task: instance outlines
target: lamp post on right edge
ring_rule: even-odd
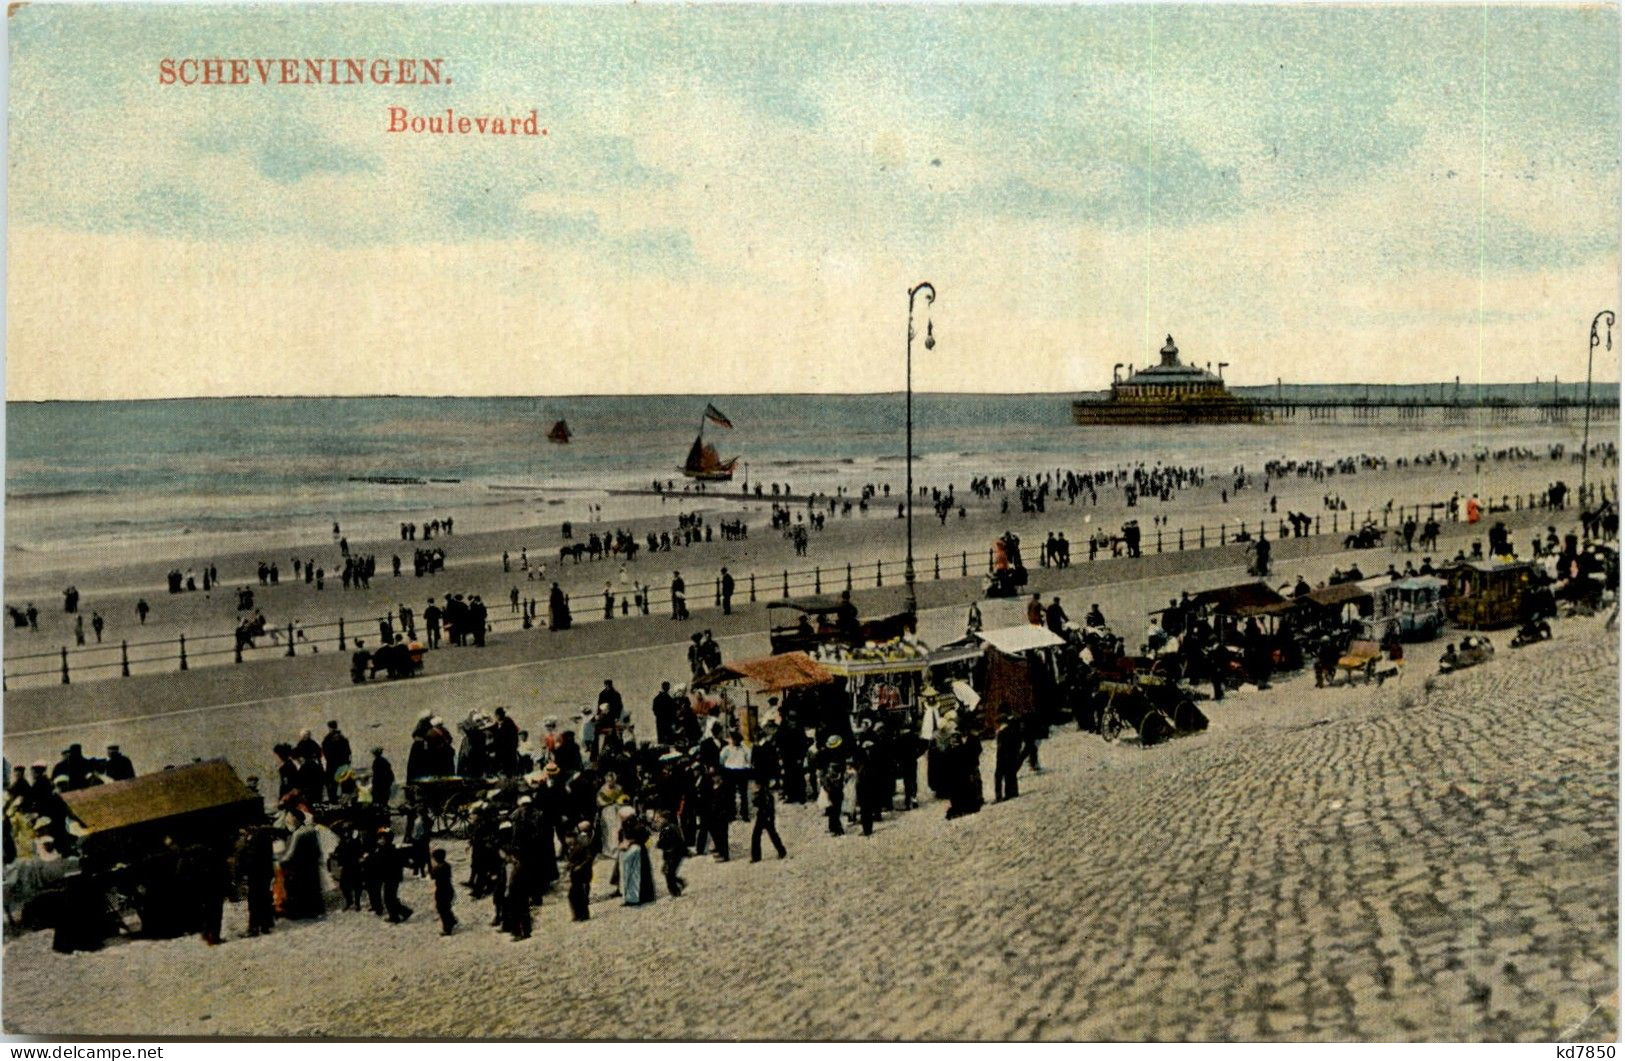
[[[912,482],[912,343],[915,337],[914,314],[916,296],[923,294],[926,307],[934,302],[935,288],[930,282],[922,282],[908,291],[908,323],[905,366],[906,394],[905,420],[906,424],[906,551],[905,574],[907,611],[912,621],[917,612],[912,530],[913,489]],[[932,350],[935,345],[931,321],[927,316],[927,332],[924,342],[925,350]]]
[[[1616,321],[1614,311],[1604,309],[1595,316],[1591,328],[1588,355],[1587,381],[1585,399],[1583,444],[1582,445],[1582,479],[1579,497],[1580,505],[1583,509],[1587,503],[1586,496],[1589,453],[1589,430],[1591,415],[1592,391],[1592,364],[1595,351],[1600,344],[1606,343],[1606,349],[1611,351],[1612,328]],[[1599,323],[1605,327],[1606,339],[1599,338]]]

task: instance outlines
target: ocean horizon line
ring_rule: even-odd
[[[6,398],[6,406],[150,404],[171,402],[435,400],[490,401],[636,399],[643,398],[702,399],[719,397],[764,398],[863,398],[904,397],[905,389],[877,391],[661,391],[528,394],[428,394],[383,392],[359,394],[279,394],[169,395],[157,397],[66,398]],[[1455,379],[1408,383],[1380,382],[1339,382],[1230,384],[1234,392],[1283,392],[1306,389],[1338,389],[1379,388],[1390,391],[1458,387]],[[1110,387],[1078,390],[914,390],[915,397],[976,398],[1014,398],[1031,397],[1064,399],[1107,393]],[[1557,387],[1563,390],[1584,389],[1586,381],[1518,380],[1481,380],[1458,383],[1463,388]],[[1591,387],[1620,389],[1622,380],[1592,380]]]

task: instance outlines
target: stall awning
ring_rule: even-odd
[[[1028,624],[981,631],[977,635],[981,640],[1008,655],[1014,655],[1031,650],[1065,644],[1064,639],[1056,635],[1045,627]]]
[[[1344,583],[1316,589],[1295,600],[1305,601],[1322,608],[1330,609],[1339,608],[1350,603],[1369,598],[1372,594],[1359,583]]]
[[[1219,613],[1243,618],[1258,615],[1273,614],[1285,611],[1290,607],[1290,602],[1269,586],[1261,582],[1251,582],[1202,591],[1193,595],[1191,600],[1198,605],[1212,605]]]
[[[741,681],[752,691],[759,693],[773,693],[789,689],[826,684],[834,679],[829,670],[804,652],[793,652],[784,654],[729,663],[698,678],[693,683],[696,688],[709,688],[731,681]]]
[[[131,779],[63,793],[63,798],[70,810],[92,833],[110,831],[200,812],[235,807],[239,805],[263,809],[262,799],[251,791],[225,760],[214,760],[141,776]]]

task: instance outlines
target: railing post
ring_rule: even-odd
[[[934,553],[933,558],[933,580],[940,580],[940,555]]]
[[[787,599],[789,596],[789,592],[788,573],[786,568],[782,573],[782,596]]]
[[[1261,519],[1260,523],[1259,540],[1263,541],[1266,537],[1266,526],[1265,521]]]
[[[1199,549],[1206,549],[1205,534],[1205,524],[1199,527]]]
[[[121,677],[130,677],[129,663],[127,648],[127,640],[121,640]]]
[[[987,570],[990,575],[994,571],[995,557],[994,550],[990,548],[988,552],[988,563]]]
[[[853,575],[851,562],[846,564],[846,571],[845,588],[849,592],[853,589]]]
[[[234,654],[234,663],[239,664],[243,662],[242,646],[242,640],[240,636],[235,639]]]
[[[1178,550],[1182,552],[1185,548],[1183,527],[1182,527],[1177,530],[1178,539],[1177,544]]]
[[[814,590],[815,594],[822,594],[821,579],[821,567],[816,564],[814,573],[815,577]]]
[[[338,620],[338,646],[341,653],[346,645],[344,620],[341,615]]]
[[[1222,520],[1219,530],[1219,544],[1222,546],[1228,542],[1228,536],[1225,523]]]
[[[179,669],[186,672],[189,668],[186,652],[185,637],[182,633],[179,638],[180,655],[179,658]]]
[[[61,651],[61,684],[71,684],[69,672],[68,651],[67,646],[62,646]]]
[[[962,550],[962,564],[961,577],[968,577],[968,551]]]
[[[1321,517],[1318,513],[1315,517],[1315,534],[1318,535],[1322,533]]]
[[[878,587],[883,585],[882,567],[882,562],[877,559],[876,568],[876,585]]]
[[[1156,548],[1156,552],[1160,554],[1163,550],[1162,537],[1162,531],[1160,526],[1157,531]]]
[[[291,620],[288,624],[288,629],[287,633],[288,639],[288,646],[286,654],[290,658],[296,656],[295,647],[295,629],[294,624]]]
[[[757,599],[756,580],[754,572],[751,572],[749,576],[749,600],[754,603]]]

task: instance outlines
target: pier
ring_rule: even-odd
[[[1459,424],[1477,422],[1488,424],[1529,423],[1582,423],[1589,408],[1592,423],[1611,423],[1619,421],[1619,402],[1601,399],[1586,400],[1564,399],[1542,401],[1427,399],[1392,400],[1374,399],[1318,399],[1252,398],[1257,422],[1295,422],[1304,421],[1359,424],[1426,423]]]

